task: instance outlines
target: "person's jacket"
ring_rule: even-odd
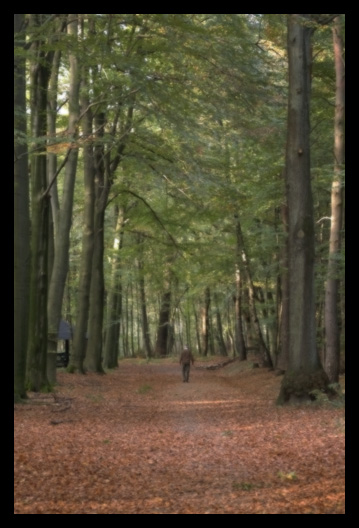
[[[194,363],[194,359],[192,354],[190,350],[184,350],[181,355],[180,358],[180,364],[190,364],[192,361],[192,365]]]

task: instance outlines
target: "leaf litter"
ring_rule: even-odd
[[[209,370],[199,360],[192,369],[189,383],[183,383],[179,366],[171,360],[154,361],[122,360],[117,369],[104,375],[92,374],[80,375],[58,371],[55,392],[49,395],[30,393],[26,403],[15,405],[14,514],[345,514],[345,461],[344,406],[328,404],[278,407],[275,403],[282,378],[265,369],[250,369],[247,363],[236,362],[222,368]]]

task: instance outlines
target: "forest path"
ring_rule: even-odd
[[[28,404],[15,404],[15,513],[166,514],[233,514],[344,513],[344,408],[328,406],[277,407],[275,403],[281,379],[265,369],[250,369],[236,362],[219,370],[204,370],[199,362],[191,370],[190,383],[183,383],[180,366],[172,362],[138,362],[123,360],[118,369],[105,375],[88,374],[84,376],[58,372],[58,383],[55,394],[39,395],[31,393]]]

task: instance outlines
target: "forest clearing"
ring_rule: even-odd
[[[103,375],[89,373],[84,376],[59,370],[57,386],[53,394],[29,393],[27,403],[15,404],[15,514],[344,514],[344,427],[344,406],[342,402],[324,400],[310,404],[283,406],[276,405],[281,379],[268,369],[256,368],[249,362],[236,361],[222,368],[211,370],[205,368],[217,360],[197,361],[191,371],[189,383],[183,383],[179,365],[174,358],[152,361],[129,359],[120,361],[120,367]],[[339,380],[344,390],[344,376]]]

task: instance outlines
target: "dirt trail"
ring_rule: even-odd
[[[179,365],[172,363],[135,364],[123,360],[119,369],[104,376],[89,374],[82,376],[59,372],[56,396],[31,394],[29,403],[15,406],[15,513],[76,514],[278,514],[299,513],[344,514],[344,409],[330,405],[281,408],[274,406],[281,381],[270,372],[260,369],[244,369],[236,363],[219,370],[206,370],[198,367],[191,369],[190,383],[183,383]]]

